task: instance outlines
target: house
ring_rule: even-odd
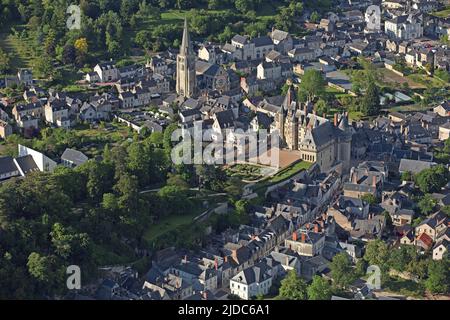
[[[426,251],[431,249],[433,244],[433,240],[429,235],[425,233],[421,233],[416,239],[415,241],[415,245],[420,248],[421,248]]]
[[[367,161],[367,162],[360,164],[357,168],[353,167],[350,172],[350,181],[344,184],[344,195],[350,197],[359,198],[366,194],[371,194],[377,197],[381,194],[382,187],[385,179],[387,176],[387,169],[386,165],[382,162],[372,161]]]
[[[71,127],[71,121],[69,117],[70,108],[65,101],[55,98],[53,99],[49,99],[48,103],[45,105],[44,110],[45,121],[50,124],[56,125],[58,127],[67,128]]]
[[[0,121],[0,137],[4,139],[5,139],[13,133],[12,131],[12,127],[8,122],[1,120]]]
[[[444,141],[450,138],[450,122],[448,122],[444,124],[439,126],[439,139],[440,141]]]
[[[23,68],[18,70],[17,77],[20,83],[24,84],[25,86],[29,86],[33,85],[33,75],[31,70],[29,69]]]
[[[26,115],[24,115],[18,120],[16,120],[18,127],[24,130],[24,132],[25,132],[30,129],[38,129],[39,127],[39,119],[35,117]]]
[[[257,68],[257,79],[258,79],[279,80],[282,76],[282,69],[281,64],[273,62],[272,63],[263,61],[265,62],[260,63]]]
[[[51,159],[46,156],[42,153],[27,147],[19,144],[18,147],[18,151],[19,157],[24,157],[30,155],[38,168],[41,172],[53,172],[57,165],[57,163]]]
[[[288,52],[288,56],[294,60],[296,62],[311,61],[315,59],[316,57],[316,53],[314,49],[306,48],[297,48],[293,49]]]
[[[158,74],[165,75],[168,71],[169,67],[165,60],[162,58],[158,56],[155,56],[151,58],[150,62],[147,62],[146,67],[150,68],[153,72]]]
[[[381,214],[379,215],[373,216],[373,214],[369,214],[369,218],[364,220],[360,219],[355,219],[353,226],[353,228],[350,232],[350,237],[355,240],[368,241],[381,238],[386,222],[385,216]]]
[[[436,241],[438,236],[441,232],[447,228],[449,219],[443,212],[439,211],[420,223],[415,229],[415,233],[420,237],[420,235],[425,234],[430,237],[432,241]]]
[[[119,95],[119,99],[121,102],[121,107],[125,109],[132,108],[135,106],[135,97],[133,93],[128,91],[124,91],[126,92],[121,92]]]
[[[401,209],[390,215],[392,216],[391,217],[393,225],[397,226],[401,226],[407,224],[411,224],[414,217],[414,211],[409,209]]]
[[[294,232],[291,239],[285,239],[285,246],[289,248],[300,255],[305,256],[315,256],[321,254],[324,247],[325,241],[325,235],[319,231],[316,225],[314,230],[302,230]]]
[[[225,59],[224,54],[220,47],[221,46],[210,44],[205,44],[199,49],[198,54],[199,59],[200,59],[207,62],[212,64],[216,64],[220,65],[224,63]]]
[[[277,51],[283,54],[285,54],[293,48],[293,40],[291,36],[290,36],[288,32],[282,31],[277,29],[273,29],[270,35],[270,36]]]
[[[272,284],[273,277],[271,273],[271,269],[263,262],[254,266],[247,268],[239,273],[230,280],[230,288],[231,294],[238,296],[242,299],[249,300],[253,297],[260,295],[267,295],[269,291]]]
[[[81,152],[73,149],[67,148],[66,149],[62,155],[61,154],[61,159],[62,163],[65,167],[72,168],[76,167],[88,161],[88,157]]]
[[[437,107],[433,108],[433,112],[443,117],[450,117],[450,101],[445,101],[441,103],[440,103]]]
[[[450,247],[450,241],[443,239],[442,241],[438,241],[434,246],[433,248],[432,259],[435,260],[441,260],[446,257],[448,257],[448,255]]]
[[[414,15],[410,14],[408,15],[404,15],[398,16],[392,19],[385,20],[385,32],[389,37],[400,40],[412,40],[423,36],[423,28],[421,19],[419,15]]]
[[[119,79],[120,78],[120,74],[119,70],[115,65],[113,62],[103,62],[105,63],[100,63],[95,66],[94,68],[94,72],[96,72],[101,82],[113,82]]]
[[[37,118],[41,118],[43,116],[44,112],[43,105],[39,102],[35,102],[37,103],[19,104],[14,106],[12,112],[17,122],[20,118],[26,115],[28,116],[32,116]]]
[[[19,171],[14,161],[14,158],[10,157],[11,156],[8,156],[4,157],[0,157],[0,181],[1,181],[12,178],[12,177],[19,176]]]

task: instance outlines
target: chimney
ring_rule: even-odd
[[[319,233],[319,226],[320,225],[316,224],[314,226],[314,231],[315,233]]]
[[[374,174],[372,177],[372,186],[375,187],[376,187],[377,183],[377,178]]]
[[[302,231],[301,238],[301,242],[304,243],[306,242],[306,234],[303,232]]]
[[[338,125],[338,115],[336,112],[334,115],[334,126],[337,127]]]
[[[294,232],[292,237],[293,239],[293,241],[297,241],[297,234],[298,233]]]
[[[353,173],[352,176],[352,182],[355,184],[357,184],[358,180],[357,182],[357,177],[356,173]]]
[[[214,265],[216,272],[218,269],[218,260],[216,256],[214,263]]]
[[[289,266],[289,258],[287,255],[286,258],[285,265],[288,266]]]

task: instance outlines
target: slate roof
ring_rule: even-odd
[[[22,171],[25,175],[32,172],[39,171],[39,169],[31,155],[27,155],[25,156],[16,158],[16,161]]]
[[[12,157],[8,156],[4,157],[1,157],[0,160],[0,174],[4,174],[16,171],[18,170],[14,162]]]
[[[232,39],[233,42],[236,42],[243,45],[248,41],[248,37],[247,36],[235,35]]]
[[[81,152],[73,149],[67,148],[66,149],[63,154],[62,153],[61,159],[64,160],[71,162],[78,166],[88,161],[88,157]]]
[[[215,115],[221,129],[229,128],[234,126],[234,115],[232,111],[233,110],[228,109],[228,110],[217,112]]]
[[[275,29],[272,33],[272,39],[279,41],[282,41],[289,37],[289,33],[281,30]]]
[[[431,168],[436,163],[416,160],[406,159],[402,159],[400,160],[399,171],[402,172],[410,172],[415,174],[420,172],[423,170]]]
[[[260,263],[252,267],[246,269],[237,274],[233,279],[235,281],[240,283],[249,285],[257,283],[261,283],[270,278],[269,271],[269,269],[265,263]]]
[[[271,38],[267,36],[260,36],[262,37],[253,38],[252,41],[255,45],[255,47],[269,46],[274,44]]]

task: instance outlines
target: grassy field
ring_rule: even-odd
[[[27,44],[17,37],[12,33],[12,28],[20,32],[22,30],[26,27],[25,25],[15,24],[3,28],[0,32],[0,46],[4,51],[10,55],[11,59],[11,66],[13,70],[20,68],[27,68],[32,66],[31,60],[32,56],[30,49]]]
[[[188,225],[192,224],[194,218],[206,210],[203,208],[198,208],[191,212],[173,216],[163,218],[156,224],[151,226],[144,235],[144,239],[149,243],[153,242],[159,237],[181,226]]]
[[[448,84],[440,79],[433,77],[431,77],[427,75],[414,73],[407,76],[407,78],[416,83],[418,83],[425,87],[442,88],[448,87]]]
[[[422,285],[411,280],[402,279],[398,277],[390,276],[388,282],[387,280],[383,286],[384,290],[389,292],[398,293],[406,296],[417,297],[424,297],[424,289]]]
[[[270,186],[288,179],[292,177],[303,170],[309,169],[313,164],[308,162],[302,161],[298,161],[287,167],[281,170],[273,176],[263,180],[257,183],[253,189],[254,192],[261,194],[265,193],[266,188]]]
[[[422,83],[418,82],[416,82],[417,78],[411,77],[413,75],[411,75],[404,77],[400,75],[399,75],[392,71],[382,67],[381,71],[383,75],[384,79],[384,82],[387,83],[394,88],[399,88],[399,85],[401,85],[406,82],[407,82],[410,88],[413,89],[422,89],[427,88],[425,87],[427,86]]]

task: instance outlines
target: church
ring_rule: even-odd
[[[337,115],[336,113],[332,124],[328,119],[319,116],[312,110],[313,106],[308,103],[300,103],[296,101],[294,90],[290,87],[278,112],[275,117],[275,127],[279,132],[282,145],[291,150],[296,150],[300,151],[300,156],[302,160],[313,163],[317,163],[320,167],[322,172],[327,172],[339,163],[342,163],[343,170],[348,170],[350,166],[352,129],[348,122],[348,114]]]
[[[185,18],[182,44],[180,48],[180,52],[177,57],[177,69],[176,90],[177,94],[186,98],[194,98],[200,95],[201,91],[216,91],[223,93],[230,90],[230,79],[226,70],[220,65],[200,60],[197,60],[189,34],[187,21]]]

